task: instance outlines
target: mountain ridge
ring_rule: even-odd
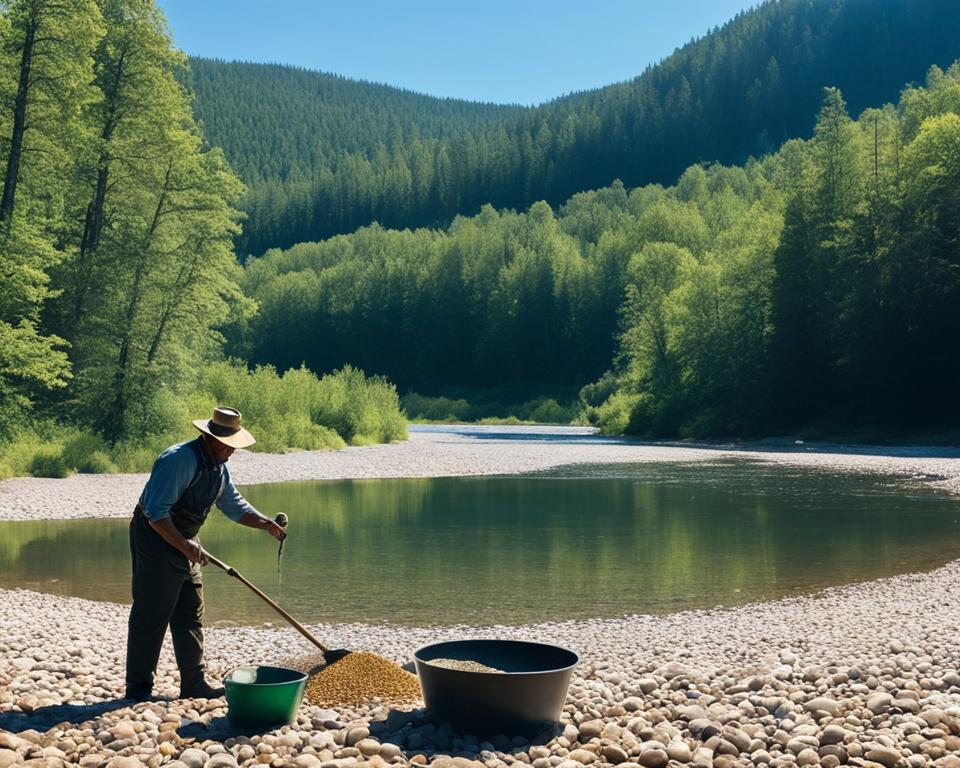
[[[873,104],[895,101],[904,83],[921,82],[930,65],[947,66],[960,55],[960,5],[947,0],[851,2],[847,0],[770,0],[685,45],[631,80],[559,97],[538,107],[492,105],[425,95],[388,86],[270,65],[219,65],[197,60],[194,67],[195,107],[211,143],[220,145],[250,188],[243,206],[248,214],[246,230],[236,243],[242,256],[347,232],[376,220],[387,227],[444,226],[457,214],[473,214],[484,204],[520,210],[539,198],[556,205],[578,191],[602,187],[619,177],[629,186],[671,182],[694,162],[740,163],[773,150],[788,138],[809,136],[824,87],[839,86],[854,114]],[[250,66],[273,67],[267,81],[250,78]],[[303,102],[304,89],[323,94],[328,100]],[[300,81],[299,91],[278,87],[276,79]]]

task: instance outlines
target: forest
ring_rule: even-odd
[[[580,382],[585,413],[606,431],[658,436],[756,434],[799,427],[936,426],[959,412],[951,389],[960,371],[960,240],[960,64],[945,70],[930,68],[925,87],[907,86],[897,104],[866,109],[853,121],[839,89],[825,89],[811,140],[790,139],[777,152],[741,166],[693,165],[670,188],[654,184],[628,190],[622,183],[574,195],[555,211],[543,200],[521,213],[486,206],[474,217],[457,217],[448,228],[393,231],[375,225],[323,241],[272,251],[248,264],[240,283],[261,309],[232,328],[229,348],[252,362],[326,370],[347,361],[390,377],[401,388],[434,393],[446,386],[511,384],[533,390]]]
[[[237,205],[248,214],[236,243],[241,257],[350,232],[375,221],[388,228],[447,227],[456,214],[475,215],[483,205],[521,210],[542,199],[556,208],[576,192],[604,187],[619,179],[629,188],[650,183],[673,184],[686,167],[696,163],[738,164],[774,151],[788,138],[810,137],[824,86],[840,87],[852,113],[896,99],[904,83],[921,82],[931,64],[946,68],[960,55],[960,5],[952,0],[892,0],[853,2],[830,0],[778,0],[740,14],[718,29],[686,45],[633,80],[556,99],[537,108],[505,107],[426,97],[396,89],[283,66],[192,60],[190,86],[196,95],[195,111],[212,145],[219,146],[249,188]]]
[[[162,447],[182,438],[190,417],[224,401],[241,408],[265,451],[331,447],[402,439],[409,416],[480,418],[489,410],[461,393],[523,393],[513,414],[535,420],[590,421],[606,432],[656,436],[762,435],[783,430],[935,430],[957,422],[957,400],[950,390],[960,370],[960,66],[953,64],[960,13],[951,3],[784,1],[761,4],[627,83],[559,99],[535,109],[444,100],[284,67],[192,61],[173,45],[164,19],[151,0],[10,0],[0,13],[0,476],[144,470]]]
[[[185,56],[172,46],[164,19],[152,3],[139,0],[20,0],[5,6],[0,17],[0,124],[3,189],[0,199],[0,413],[0,477],[15,473],[62,474],[86,461],[91,469],[141,469],[182,430],[190,412],[207,412],[216,401],[232,396],[262,428],[263,447],[342,445],[345,439],[362,442],[404,436],[406,427],[391,385],[347,368],[320,379],[306,371],[279,377],[271,368],[251,373],[223,359],[221,327],[252,313],[256,305],[240,291],[241,272],[232,244],[241,231],[238,203],[244,188],[218,148],[207,148],[178,73],[187,65]]]

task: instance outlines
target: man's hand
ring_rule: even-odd
[[[270,535],[279,541],[282,541],[286,538],[287,534],[286,530],[273,520],[268,519],[264,527]]]
[[[186,539],[174,525],[170,517],[149,521],[150,526],[170,545],[181,552],[191,563],[207,564],[208,556],[198,541],[194,539]]]
[[[279,541],[283,541],[286,537],[286,530],[274,520],[255,511],[246,513],[240,518],[239,523],[248,527],[266,530],[272,536]]]
[[[185,541],[185,545],[183,553],[191,563],[198,564],[202,566],[207,564],[209,561],[207,553],[203,549],[198,540],[191,539]]]

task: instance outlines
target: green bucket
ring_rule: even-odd
[[[294,723],[306,687],[307,675],[300,671],[281,667],[263,666],[246,666],[236,668],[224,678],[224,683],[228,708],[227,717],[233,727],[252,728]]]

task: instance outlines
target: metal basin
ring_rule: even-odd
[[[263,666],[247,666],[236,668],[223,679],[228,708],[227,718],[234,727],[251,728],[294,723],[306,687],[307,675],[300,671],[281,667]]]
[[[555,645],[513,640],[464,640],[436,643],[419,649],[413,657],[427,709],[440,719],[448,721],[464,733],[517,735],[530,733],[559,719],[565,700],[572,672],[580,658],[572,651]],[[429,663],[437,658],[476,662],[504,672],[479,672],[445,668]]]

